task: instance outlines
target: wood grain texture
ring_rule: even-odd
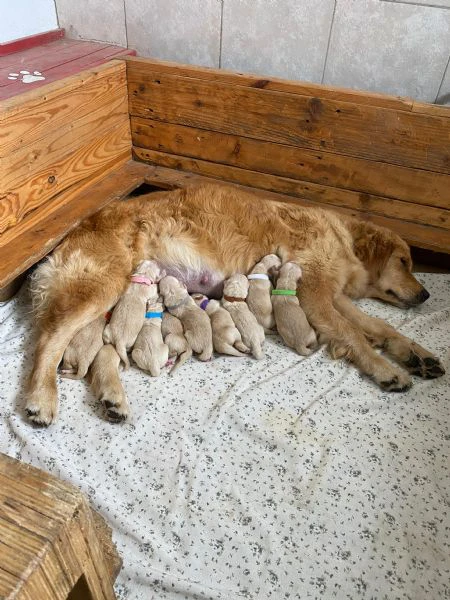
[[[405,111],[411,111],[413,104],[413,100],[409,98],[355,90],[330,86],[325,86],[308,82],[288,80],[270,77],[266,78],[257,75],[237,73],[225,70],[177,63],[149,58],[135,57],[124,57],[127,63],[128,74],[132,75],[152,71],[158,73],[162,73],[231,84],[232,85],[284,92],[295,94],[342,101],[371,106],[375,106]]]
[[[24,167],[25,175],[21,180],[11,184],[11,187],[4,192],[0,192],[0,234],[15,225],[27,215],[57,194],[96,172],[103,172],[105,168],[115,157],[120,156],[129,151],[131,143],[128,117],[121,117],[122,123],[104,132],[91,129],[91,140],[79,145],[79,140],[74,140],[77,149],[69,148],[73,150],[66,156],[57,149],[47,154],[42,154],[42,161],[37,161],[36,170],[25,163]]]
[[[0,598],[7,600],[66,600],[69,593],[81,576],[85,577],[90,596],[94,600],[115,600],[111,576],[99,541],[96,535],[92,514],[84,497],[76,488],[53,477],[44,472],[19,462],[4,455],[0,455]]]
[[[146,179],[149,183],[170,188],[183,187],[187,185],[196,185],[200,183],[214,182],[218,184],[225,182],[237,185],[262,197],[277,201],[283,201],[294,202],[304,206],[315,207],[332,210],[353,216],[357,218],[387,227],[396,232],[411,245],[436,251],[450,253],[450,231],[445,229],[416,223],[402,219],[397,219],[367,211],[363,212],[340,206],[327,204],[284,193],[274,192],[256,188],[254,179],[250,176],[250,181],[248,185],[237,184],[233,179],[233,169],[229,168],[227,173],[229,180],[225,177],[223,171],[215,175],[205,176],[201,174],[178,169],[182,168],[181,161],[172,168],[165,168],[159,165]],[[243,181],[240,173],[239,180]],[[259,179],[262,174],[257,174]],[[181,157],[176,157],[177,161]]]
[[[114,61],[65,79],[63,84],[59,81],[22,94],[0,103],[0,157],[4,157],[24,146],[29,146],[38,140],[47,136],[50,130],[56,130],[107,104],[109,98],[113,91],[126,85],[126,78],[125,67],[122,61]]]
[[[9,230],[0,237],[0,251],[2,258],[0,262],[0,288],[6,285],[53,249],[63,238],[66,234],[79,224],[83,219],[89,216],[111,201],[125,196],[142,183],[145,177],[152,169],[146,165],[129,160],[130,151],[126,150],[122,157],[118,157],[108,165],[107,170],[71,187],[48,202],[37,211],[33,212],[15,227]]]
[[[241,168],[358,192],[362,192],[361,198],[364,203],[367,194],[442,208],[450,208],[450,175],[443,174],[335,154],[250,139],[246,137],[226,134],[136,117],[131,117],[131,128],[133,145],[143,149],[147,149],[194,158]]]
[[[388,214],[392,217],[418,223],[424,223],[450,230],[450,211],[431,207],[426,207],[419,205],[381,197],[292,179],[195,159],[188,158],[135,147],[134,152],[137,158],[156,165],[188,171],[204,175],[235,182],[244,185],[304,198],[308,200],[337,207],[343,207],[358,211],[364,214],[369,212],[380,216]]]
[[[126,63],[134,67],[128,69],[129,105],[132,115],[271,142],[324,151],[437,172],[450,173],[450,119],[442,117],[351,103],[262,89],[257,89],[148,71],[143,64]]]

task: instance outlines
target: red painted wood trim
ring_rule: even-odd
[[[63,38],[65,34],[65,29],[63,28],[53,30],[33,35],[3,43],[0,43],[0,56],[6,56],[6,55],[21,51],[57,40]]]

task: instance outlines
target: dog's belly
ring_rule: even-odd
[[[189,293],[201,293],[211,298],[220,299],[223,294],[224,275],[219,272],[205,266],[198,269],[181,265],[168,264],[162,261],[157,261],[161,269],[165,271],[166,275],[170,275],[176,277],[181,282],[185,284]]]

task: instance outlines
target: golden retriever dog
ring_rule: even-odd
[[[445,372],[437,358],[381,320],[366,315],[352,303],[352,299],[367,297],[380,299],[400,307],[411,307],[423,302],[430,296],[411,273],[412,262],[407,244],[389,230],[326,210],[267,200],[233,186],[210,184],[149,194],[111,203],[71,232],[50,257],[35,270],[32,285],[36,319],[40,330],[27,394],[26,411],[33,423],[49,425],[56,419],[58,407],[56,372],[66,347],[79,330],[115,304],[126,288],[131,272],[141,260],[150,259],[157,261],[161,269],[183,281],[191,293],[205,293],[208,297],[221,298],[223,290],[223,281],[236,272],[247,273],[266,254],[277,254],[283,262],[294,261],[302,266],[303,277],[297,292],[303,310],[322,343],[326,342],[332,356],[345,358],[385,390],[402,391],[412,385],[408,372],[427,378],[439,377]],[[378,347],[399,365],[394,365],[373,348]]]

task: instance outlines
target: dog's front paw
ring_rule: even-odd
[[[48,426],[55,422],[57,415],[57,398],[56,393],[50,396],[43,393],[37,399],[35,393],[28,398],[25,408],[25,411],[30,421],[37,426]]]
[[[407,361],[404,364],[410,373],[428,379],[436,378],[445,374],[445,370],[438,358],[429,353],[418,345],[413,344],[410,354]]]
[[[117,423],[127,420],[130,412],[128,402],[124,394],[113,391],[110,393],[104,393],[101,399],[106,409],[106,416],[109,421]]]

